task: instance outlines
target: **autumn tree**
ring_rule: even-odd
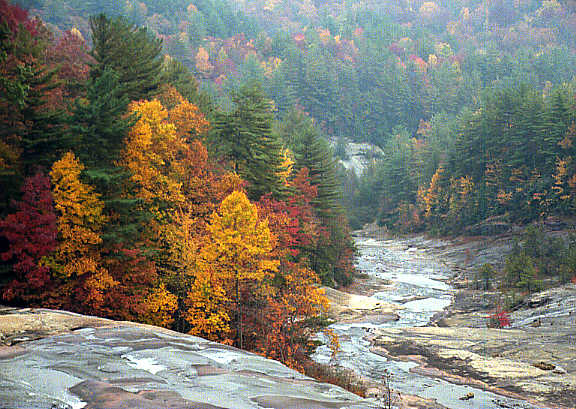
[[[129,133],[121,157],[120,164],[131,172],[131,181],[134,185],[135,195],[154,207],[158,212],[167,207],[183,204],[185,200],[182,190],[177,167],[179,156],[187,150],[188,146],[182,138],[178,138],[175,125],[168,121],[168,112],[158,100],[134,102],[129,110],[140,117]]]
[[[4,301],[25,301],[35,303],[41,299],[42,294],[49,286],[51,281],[50,268],[46,260],[57,247],[56,239],[57,235],[57,219],[50,187],[50,179],[42,173],[27,178],[22,187],[23,196],[21,200],[12,204],[17,211],[0,221],[0,234],[9,242],[7,250],[0,255],[0,259],[11,264],[11,281],[4,290],[3,297]]]
[[[53,187],[52,192],[58,217],[58,246],[49,263],[53,271],[54,278],[60,282],[61,286],[52,295],[55,305],[70,305],[67,303],[79,302],[89,312],[99,309],[103,303],[106,291],[118,284],[101,264],[100,247],[102,243],[100,232],[106,220],[102,213],[104,204],[92,187],[81,181],[81,173],[84,167],[72,152],[68,152],[58,161],[54,163],[50,175]]]
[[[195,319],[199,307],[211,314],[201,320],[202,323],[212,320],[225,329],[228,319],[234,324],[235,330],[233,337],[235,344],[242,348],[244,344],[245,331],[244,324],[247,307],[255,299],[262,296],[265,280],[270,278],[278,266],[278,261],[270,258],[269,254],[275,246],[275,239],[270,232],[267,220],[260,220],[256,206],[250,203],[246,195],[236,190],[223,200],[218,211],[213,213],[208,228],[208,241],[201,251],[196,285],[202,287],[190,293],[189,304],[193,307],[190,312],[190,320],[193,327],[192,333],[201,333],[202,325],[195,329]],[[212,303],[217,303],[218,308]]]
[[[226,181],[219,182],[213,177],[208,160],[208,153],[201,141],[192,137],[204,133],[209,126],[207,121],[197,108],[176,93],[173,103],[169,103],[167,94],[162,96],[172,108],[168,111],[159,100],[134,102],[131,106],[131,113],[138,115],[139,119],[130,130],[119,163],[131,172],[130,180],[133,185],[133,195],[143,200],[158,217],[165,217],[173,210],[191,211],[197,216],[208,217],[212,210],[209,203],[214,203],[221,190],[226,190]]]
[[[76,98],[82,95],[84,87],[84,83],[88,80],[90,72],[90,66],[94,61],[89,53],[88,47],[82,35],[78,29],[74,28],[63,33],[61,37],[50,45],[47,50],[47,60],[50,65],[58,65],[60,68],[57,74],[58,79],[64,82],[64,90],[62,97],[67,100]]]
[[[255,340],[255,349],[269,357],[280,360],[284,363],[296,369],[301,369],[301,361],[308,351],[307,343],[309,334],[318,330],[310,319],[323,313],[327,305],[327,301],[318,285],[319,281],[318,275],[310,268],[310,260],[320,236],[324,234],[318,218],[314,213],[311,203],[315,198],[317,193],[316,187],[311,185],[307,168],[302,168],[290,182],[291,194],[283,201],[276,201],[268,195],[262,197],[258,203],[259,211],[269,222],[270,231],[277,237],[278,244],[271,254],[279,260],[280,264],[268,289],[266,301],[262,309],[262,313],[256,316],[256,326],[264,333]]]
[[[190,102],[179,93],[175,87],[168,85],[162,87],[160,92],[157,97],[169,112],[168,118],[170,122],[174,124],[176,128],[177,136],[190,141],[204,135],[209,129],[209,122],[197,106]]]
[[[175,315],[174,327],[187,332],[189,326],[183,316],[184,310],[183,301],[193,285],[199,249],[206,235],[206,226],[212,213],[227,194],[241,186],[242,182],[236,175],[218,171],[209,159],[207,150],[199,138],[208,128],[208,122],[195,105],[189,103],[172,87],[164,87],[157,100],[136,102],[131,105],[131,112],[139,118],[128,134],[119,164],[131,172],[126,196],[142,201],[137,211],[151,215],[137,240],[150,250],[157,267],[160,281],[166,285],[166,289],[181,301]]]
[[[260,325],[264,333],[257,341],[257,350],[270,358],[279,360],[292,368],[302,370],[301,363],[309,351],[307,343],[309,334],[312,330],[320,328],[310,328],[310,318],[316,317],[325,312],[328,306],[328,301],[324,294],[324,290],[318,287],[319,281],[318,276],[310,269],[301,265],[288,263],[282,269],[279,281],[270,291]]]

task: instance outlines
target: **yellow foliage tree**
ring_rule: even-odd
[[[186,201],[182,191],[182,185],[176,172],[174,164],[181,158],[181,153],[189,148],[183,139],[178,137],[175,125],[168,121],[168,112],[158,100],[136,102],[131,105],[130,112],[138,115],[139,119],[129,132],[124,149],[122,153],[120,163],[131,172],[131,179],[135,187],[135,195],[149,204],[155,206],[157,211],[161,205],[172,204],[170,205],[182,204]]]
[[[282,181],[285,186],[289,186],[289,179],[292,174],[293,170],[294,161],[292,152],[287,148],[282,149],[282,157],[281,170],[277,174]]]
[[[197,106],[184,99],[170,111],[169,114],[170,121],[176,126],[176,131],[178,136],[187,138],[191,136],[198,136],[206,133],[209,129],[209,123]]]
[[[440,166],[436,171],[431,179],[429,187],[425,191],[421,193],[425,207],[425,217],[431,217],[435,208],[440,204],[440,198],[441,186],[440,182],[444,172],[443,166]]]
[[[193,333],[200,331],[207,332],[206,327],[210,322],[217,322],[221,329],[227,326],[230,313],[234,311],[236,328],[235,340],[239,348],[243,346],[243,311],[248,291],[253,297],[264,290],[263,280],[271,277],[278,267],[280,261],[269,258],[270,253],[273,249],[275,240],[269,229],[267,220],[259,220],[256,206],[250,202],[244,192],[234,191],[223,200],[218,211],[213,213],[208,227],[208,241],[201,251],[195,286],[188,296],[188,304],[192,306],[191,311],[188,315],[189,322],[194,326]],[[199,309],[205,312],[198,314]]]
[[[142,321],[155,326],[168,327],[174,321],[173,314],[176,310],[178,306],[178,300],[177,296],[168,291],[164,284],[160,284],[158,288],[153,288],[146,299],[146,310],[142,316]]]
[[[67,152],[60,161],[55,162],[50,173],[53,189],[53,196],[56,209],[59,215],[58,223],[59,245],[55,258],[58,274],[63,278],[80,276],[86,273],[98,271],[98,262],[95,256],[96,248],[102,241],[100,234],[101,229],[106,220],[102,213],[104,204],[92,187],[81,182],[80,175],[84,167],[72,152]]]
[[[177,136],[187,138],[191,136],[198,136],[207,132],[210,128],[210,124],[198,107],[187,100],[171,85],[163,85],[161,93],[157,96],[164,108],[168,110],[168,121],[174,125],[176,129]]]
[[[184,316],[192,326],[189,334],[201,336],[214,341],[222,341],[226,343],[232,342],[227,338],[230,332],[230,317],[228,313],[229,310],[230,300],[220,282],[216,278],[212,276],[211,271],[204,269],[198,271],[194,283],[191,288],[186,301],[187,310]]]
[[[80,175],[84,167],[72,152],[67,152],[59,161],[55,162],[50,173],[53,189],[53,195],[55,206],[59,216],[58,221],[58,245],[55,255],[48,261],[52,266],[56,276],[63,284],[62,291],[70,290],[72,286],[81,283],[76,281],[81,278],[84,298],[80,301],[92,311],[97,310],[103,303],[104,292],[118,284],[100,264],[99,246],[102,241],[100,234],[106,219],[102,213],[104,204],[92,187],[81,182]],[[64,293],[56,297],[64,300]]]
[[[209,59],[209,55],[207,51],[203,47],[199,47],[198,51],[195,57],[196,67],[200,73],[207,77],[211,74],[215,67],[210,63]]]

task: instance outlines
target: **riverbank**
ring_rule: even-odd
[[[445,281],[455,288],[451,304],[447,308],[433,316],[425,326],[387,328],[381,327],[370,329],[370,351],[385,357],[414,363],[412,373],[443,379],[455,384],[468,385],[505,396],[530,401],[538,408],[576,408],[576,285],[569,284],[533,295],[520,303],[516,311],[511,312],[512,329],[487,328],[487,317],[501,300],[499,292],[470,289],[477,267],[485,263],[500,265],[513,244],[513,235],[490,238],[458,238],[451,240],[415,236],[393,241],[396,247],[400,242],[410,252],[412,248],[445,265],[451,273]],[[372,278],[362,279],[346,290],[368,295],[367,289]],[[361,234],[382,242],[392,239],[384,232],[372,230]],[[494,402],[494,408],[503,407]]]

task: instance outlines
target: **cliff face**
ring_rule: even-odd
[[[357,176],[361,176],[368,167],[384,157],[384,152],[378,146],[368,143],[357,143],[345,140],[344,153],[345,159],[340,159],[340,162],[345,169],[353,171]],[[336,141],[331,141],[332,146],[336,148]]]
[[[298,373],[277,362],[221,344],[155,327],[127,322],[119,322],[65,312],[41,309],[0,309],[0,408],[68,409],[118,408],[188,408],[237,408],[370,408],[371,404],[338,387],[317,382]]]

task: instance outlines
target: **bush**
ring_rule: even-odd
[[[490,328],[496,328],[500,329],[511,326],[510,318],[508,313],[500,307],[498,307],[493,314],[488,316],[488,321],[487,326]]]
[[[476,281],[478,289],[488,290],[492,289],[492,280],[494,279],[496,272],[493,266],[488,263],[486,263],[480,266],[476,274]]]

